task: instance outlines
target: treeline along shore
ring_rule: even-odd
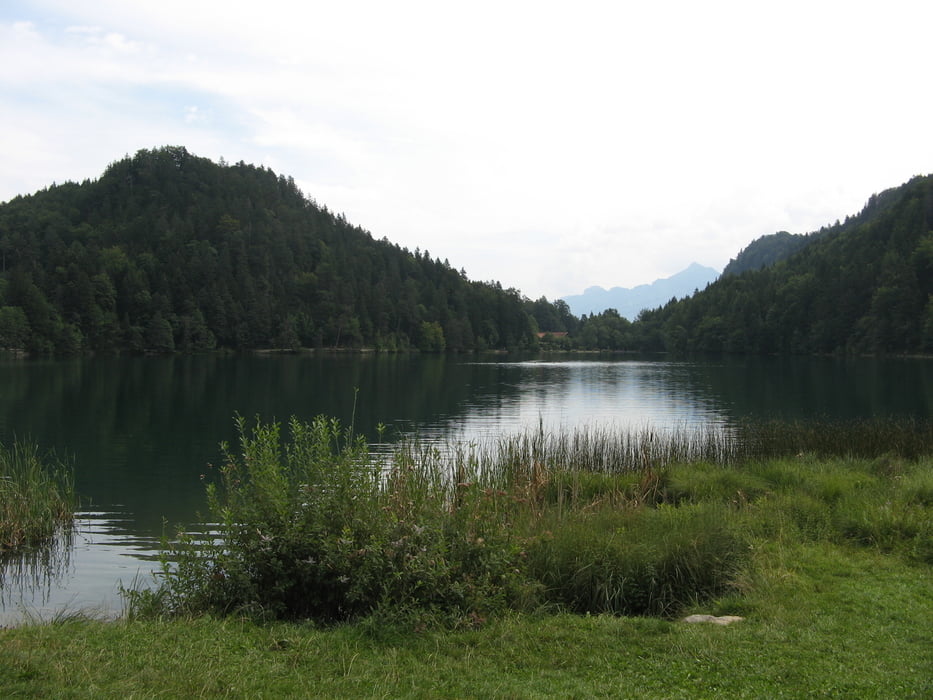
[[[302,193],[292,179],[252,165],[215,163],[176,146],[142,151],[112,163],[98,180],[56,185],[0,204],[0,347],[36,355],[100,352],[200,352],[218,349],[368,348],[383,351],[465,352],[491,350],[568,349],[667,352],[797,353],[933,353],[933,177],[917,177],[902,186],[871,196],[862,211],[822,230],[794,238],[793,246],[756,244],[743,251],[720,279],[690,297],[645,310],[632,322],[612,310],[576,318],[563,300],[531,299],[497,281],[476,281],[426,250],[410,251],[359,228]]]

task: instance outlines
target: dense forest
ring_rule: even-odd
[[[0,204],[0,346],[36,355],[90,352],[194,352],[217,349],[373,348],[379,350],[466,351],[496,349],[594,349],[618,351],[777,353],[933,353],[933,176],[917,177],[900,187],[872,196],[860,214],[806,236],[779,233],[752,242],[717,281],[687,299],[673,300],[630,321],[613,309],[576,318],[565,301],[531,300],[497,282],[477,282],[423,250],[411,251],[374,236],[305,196],[291,179],[253,165],[214,163],[175,146],[143,151],[112,164],[98,180],[59,185]]]
[[[785,231],[781,231],[773,234],[762,236],[751,243],[726,265],[721,276],[735,275],[751,270],[758,270],[764,267],[769,267],[789,257],[811,242],[820,233],[808,235],[794,234]]]
[[[726,274],[690,298],[671,302],[658,309],[643,311],[635,322],[629,325],[610,313],[582,320],[579,335],[581,342],[609,349],[631,349],[676,352],[726,352],[763,354],[888,353],[933,353],[933,176],[916,177],[904,185],[872,196],[859,214],[805,237],[806,245],[787,257],[737,274]]]
[[[565,304],[529,300],[495,282],[476,282],[422,250],[409,251],[373,236],[306,197],[290,179],[242,162],[231,165],[193,156],[180,146],[141,151],[112,164],[98,180],[52,186],[33,195],[18,197],[0,206],[0,347],[24,349],[32,354],[68,354],[86,351],[185,352],[223,348],[372,347],[385,350],[419,349],[429,351],[536,347],[539,327],[536,318],[550,325],[543,330],[564,331],[574,320]]]

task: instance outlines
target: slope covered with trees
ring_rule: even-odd
[[[463,350],[535,346],[537,318],[549,319],[561,326],[572,318],[565,306],[531,301],[497,283],[476,282],[424,251],[413,252],[374,237],[305,197],[292,180],[241,162],[230,166],[194,156],[178,146],[143,151],[112,164],[98,180],[54,186],[0,205],[0,347],[19,348],[38,354],[90,351],[196,351],[217,348],[374,347],[381,349]]]
[[[807,235],[801,234],[792,234],[785,231],[781,231],[776,233],[759,237],[745,248],[733,259],[727,264],[722,273],[723,276],[736,275],[749,270],[758,270],[764,267],[769,267],[793,255],[813,240],[818,234]]]
[[[723,277],[695,296],[643,314],[633,327],[632,344],[644,349],[683,351],[719,351],[765,353],[908,353],[933,351],[933,176],[917,177],[900,187],[873,196],[858,215],[824,229],[794,255],[769,267]]]
[[[56,186],[0,204],[0,348],[22,349],[35,354],[117,351],[189,352],[221,348],[373,347],[384,350],[468,351],[500,348],[531,349],[539,346],[538,330],[567,333],[542,339],[544,347],[643,351],[780,353],[883,352],[894,353],[933,352],[933,176],[921,177],[872,197],[860,214],[807,236],[776,235],[757,240],[739,255],[748,269],[723,276],[696,295],[643,312],[632,322],[613,309],[576,319],[565,301],[530,300],[496,282],[477,282],[424,251],[412,252],[372,235],[304,196],[291,179],[248,164],[217,164],[176,147],[141,151],[112,164],[98,180]]]

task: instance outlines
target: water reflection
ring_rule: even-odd
[[[75,531],[68,529],[57,532],[47,543],[24,551],[0,555],[0,610],[26,597],[46,603],[51,596],[53,588],[59,585],[69,567]]]
[[[833,417],[848,419],[900,415],[928,418],[933,414],[933,362],[926,360],[877,360],[842,358],[723,358],[712,361],[678,362],[630,358],[608,360],[571,358],[519,361],[510,357],[321,354],[285,356],[208,356],[20,361],[0,358],[0,443],[24,435],[74,462],[76,487],[81,498],[99,505],[99,511],[80,513],[72,547],[63,565],[31,568],[3,568],[1,624],[23,606],[41,611],[100,605],[119,611],[118,580],[129,586],[137,575],[148,578],[164,524],[195,523],[206,505],[202,474],[211,474],[208,464],[220,459],[219,441],[236,441],[233,414],[283,421],[293,416],[305,421],[326,413],[375,441],[379,422],[388,425],[387,440],[413,433],[428,441],[476,441],[533,430],[615,429],[686,429],[729,426],[742,419]]]
[[[132,513],[124,511],[85,511],[76,514],[75,527],[70,535],[62,535],[53,548],[46,548],[25,556],[11,557],[0,562],[0,626],[18,623],[26,619],[50,620],[66,611],[89,611],[110,616],[120,613],[119,585],[132,586],[136,580],[147,582],[151,579],[150,573],[158,568],[157,557],[158,539],[137,533]]]
[[[434,421],[425,421],[402,430],[403,434],[417,433],[421,439],[470,442],[542,428],[550,432],[586,428],[639,430],[649,426],[659,430],[690,429],[700,426],[719,427],[728,422],[728,415],[719,402],[709,396],[696,380],[690,364],[628,361],[572,361],[566,362],[524,361],[520,362],[470,363],[477,367],[494,369],[497,375],[494,390],[473,395],[459,407],[456,413],[440,415]]]

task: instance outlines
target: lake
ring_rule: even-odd
[[[0,358],[0,441],[9,446],[15,437],[31,440],[73,464],[82,506],[69,556],[51,579],[34,576],[35,572],[7,567],[0,594],[0,624],[16,621],[25,610],[45,618],[64,608],[120,611],[118,584],[149,579],[164,524],[194,523],[205,509],[203,474],[220,458],[219,442],[235,440],[234,415],[284,421],[293,415],[306,421],[319,414],[334,416],[375,441],[378,423],[388,425],[387,440],[414,434],[425,440],[470,441],[544,427],[549,430],[591,426],[641,429],[722,426],[747,418],[850,418],[933,415],[933,360],[905,359],[797,358],[730,358],[696,361],[591,356],[520,360],[511,356],[442,356],[351,354],[195,356],[22,361]]]

